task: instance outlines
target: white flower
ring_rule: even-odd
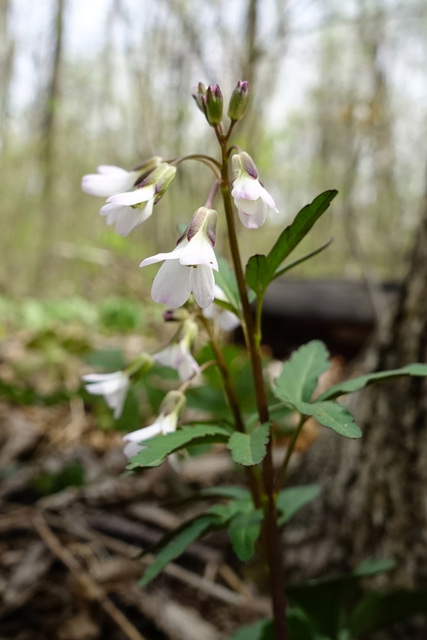
[[[232,161],[233,177],[234,175],[233,188],[231,194],[238,210],[239,218],[245,227],[252,229],[261,227],[265,223],[268,207],[278,213],[274,200],[265,188],[260,183],[258,177],[258,172],[253,161],[247,153],[242,152],[233,156]]]
[[[201,207],[195,213],[189,226],[174,250],[168,253],[161,253],[143,260],[139,266],[143,267],[164,260],[165,262],[159,270],[153,282],[152,289],[152,297],[154,301],[163,303],[174,308],[182,306],[188,299],[192,291],[197,304],[202,308],[207,307],[214,299],[214,283],[213,269],[218,270],[218,264],[213,248],[215,236],[216,216],[216,211]]]
[[[118,167],[106,166],[98,167],[99,174],[85,175],[82,181],[82,189],[91,195],[108,196],[107,203],[100,209],[100,214],[107,217],[107,225],[115,224],[117,232],[122,236],[126,236],[134,229],[140,225],[152,215],[154,205],[163,195],[176,173],[176,168],[166,163],[161,163],[160,158],[154,157],[134,171],[128,172]]]
[[[177,427],[179,418],[185,404],[185,397],[183,393],[179,391],[171,391],[164,398],[160,406],[160,412],[154,423],[141,429],[132,432],[124,436],[123,440],[129,443],[124,447],[124,453],[129,459],[145,448],[141,443],[160,434],[164,435],[175,431]]]
[[[191,350],[197,335],[197,324],[193,321],[189,319],[183,322],[171,344],[161,351],[153,355],[153,359],[161,365],[170,367],[178,371],[179,379],[184,382],[188,380],[194,375],[200,373],[200,368],[197,362],[191,354]]]
[[[83,191],[91,195],[103,197],[108,197],[122,191],[126,191],[134,185],[141,171],[127,171],[119,167],[110,165],[102,165],[97,168],[98,174],[90,174],[83,176],[81,185]]]
[[[129,385],[129,378],[122,370],[117,372],[104,374],[89,374],[82,377],[85,382],[85,387],[88,392],[94,395],[103,395],[108,406],[114,410],[114,418],[118,419],[122,412]]]
[[[178,419],[173,413],[166,416],[160,414],[154,422],[153,424],[132,432],[123,437],[124,441],[128,442],[124,448],[124,453],[127,458],[131,458],[144,448],[140,443],[146,440],[161,434],[171,433],[176,430]]]
[[[227,309],[223,309],[214,302],[203,310],[203,314],[206,318],[211,319],[217,318],[220,328],[226,331],[232,331],[239,326],[240,322],[239,318],[232,312]],[[219,301],[229,302],[229,301],[224,292],[218,285],[215,285],[214,292],[215,296],[215,300],[221,300]]]

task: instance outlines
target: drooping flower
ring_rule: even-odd
[[[266,219],[268,208],[278,213],[274,200],[258,179],[258,171],[251,157],[245,151],[239,154],[235,154],[232,159],[233,181],[233,188],[231,194],[238,211],[239,217],[244,226],[250,229],[258,228],[262,226]]]
[[[239,318],[231,311],[227,309],[223,309],[217,305],[216,306],[215,301],[213,303],[203,310],[203,315],[210,320],[216,318],[221,329],[225,331],[232,331],[239,326],[240,322]],[[214,292],[215,296],[215,300],[226,302],[230,302],[229,301],[223,290],[217,285],[215,285]]]
[[[102,197],[108,197],[115,194],[132,188],[140,174],[140,170],[128,171],[119,167],[110,165],[102,165],[97,168],[98,174],[90,174],[83,176],[81,186],[83,191],[91,195]]]
[[[141,443],[160,434],[164,435],[175,431],[177,427],[179,418],[185,405],[185,397],[183,393],[179,391],[171,391],[165,397],[160,406],[160,412],[153,424],[134,431],[124,436],[122,439],[128,443],[124,448],[124,453],[127,458],[131,458],[140,451],[145,448]]]
[[[100,214],[107,217],[107,225],[115,224],[117,232],[123,236],[127,236],[130,232],[141,224],[152,215],[154,205],[160,199],[175,176],[177,168],[166,163],[161,163],[159,158],[153,158],[133,172],[128,172],[117,167],[98,167],[103,170],[98,174],[85,176],[82,181],[83,190],[94,195],[108,195],[107,203],[100,209]]]
[[[217,212],[202,206],[195,213],[189,225],[173,251],[166,253],[161,253],[143,260],[140,265],[142,267],[156,263],[164,260],[165,262],[159,270],[153,282],[151,295],[154,301],[163,303],[174,308],[182,306],[188,299],[192,291],[197,304],[202,308],[207,307],[214,299],[214,283],[213,269],[218,270],[218,265],[214,250]]]
[[[114,412],[114,418],[118,419],[122,412],[129,385],[129,378],[127,374],[121,371],[103,374],[88,374],[83,377],[86,390],[91,394],[104,396],[106,403]]]
[[[181,381],[189,380],[192,376],[200,372],[200,368],[197,362],[192,355],[191,351],[197,334],[197,324],[193,321],[188,319],[183,322],[176,335],[172,340],[168,347],[157,353],[153,354],[154,361],[164,366],[171,367],[177,371]]]

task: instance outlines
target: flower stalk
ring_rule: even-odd
[[[254,325],[251,308],[248,297],[234,221],[234,214],[231,199],[231,186],[229,176],[229,153],[227,147],[227,140],[216,130],[221,145],[222,155],[222,164],[221,173],[222,177],[221,190],[227,223],[230,250],[236,277],[242,308],[245,328],[244,332],[251,362],[259,420],[261,424],[269,422],[269,414],[259,346],[255,341]],[[267,446],[266,454],[262,464],[262,477],[265,494],[263,498],[264,514],[264,526],[263,537],[265,542],[269,571],[270,590],[272,601],[275,637],[281,640],[287,640],[286,607],[285,587],[283,571],[283,562],[275,499],[274,472],[272,457],[272,441],[270,436]]]

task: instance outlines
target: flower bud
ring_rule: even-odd
[[[205,106],[206,117],[210,125],[215,125],[220,124],[222,120],[223,108],[223,99],[221,91],[219,85],[209,85],[206,95],[206,108]]]
[[[207,88],[203,83],[199,82],[197,86],[193,89],[194,93],[192,94],[197,106],[203,114],[206,114],[205,106],[206,104],[206,98]]]
[[[239,121],[243,116],[245,112],[248,102],[249,98],[249,83],[246,81],[239,81],[236,87],[233,92],[229,103],[228,112],[228,116],[231,120],[235,121]]]

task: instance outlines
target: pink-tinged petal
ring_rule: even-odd
[[[262,188],[258,180],[252,178],[246,174],[244,174],[235,181],[231,194],[236,201],[240,201],[242,199],[253,200],[257,200],[260,196],[261,190]]]
[[[180,380],[184,382],[190,379],[194,375],[200,373],[200,368],[197,362],[192,355],[188,352],[185,357],[183,357],[178,367],[178,372]]]
[[[260,196],[262,199],[267,205],[269,207],[278,213],[278,210],[274,201],[272,197],[269,193],[265,188],[261,186]]]
[[[179,260],[182,265],[207,265],[216,270],[218,270],[218,263],[211,243],[203,230],[201,230],[194,235],[193,237],[183,249],[180,256]]]
[[[256,229],[262,226],[266,219],[267,211],[267,207],[266,205],[254,214],[247,214],[239,208],[238,210],[239,218],[244,226],[249,229]]]
[[[146,202],[151,199],[155,196],[155,185],[146,185],[148,186],[137,189],[133,191],[128,191],[124,193],[116,193],[107,199],[107,203],[113,203],[123,205],[130,206]]]
[[[191,291],[191,272],[195,270],[191,267],[181,266],[178,260],[169,260],[162,265],[157,274],[153,282],[151,294],[153,301],[166,304],[172,308],[177,308],[183,305],[189,298]]]
[[[194,298],[199,306],[204,309],[212,303],[214,299],[214,291],[215,283],[212,268],[205,265],[201,265],[192,270],[191,275],[191,281]]]

